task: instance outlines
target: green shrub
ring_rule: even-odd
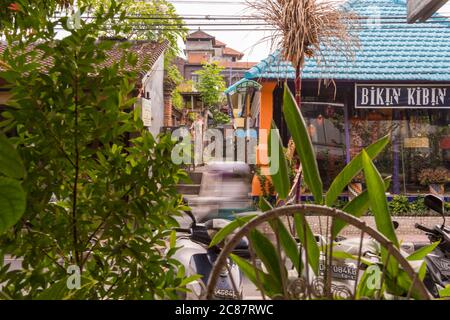
[[[389,207],[392,215],[398,215],[396,216],[405,215],[410,212],[410,206],[409,201],[407,197],[402,195],[395,195],[389,204]]]

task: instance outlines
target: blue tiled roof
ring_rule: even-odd
[[[436,15],[425,23],[406,24],[407,11],[406,0],[350,0],[343,6],[358,14],[362,18],[368,18],[362,22],[359,31],[360,47],[355,53],[354,60],[349,60],[341,55],[333,55],[328,52],[327,65],[322,64],[318,65],[314,59],[308,59],[305,64],[302,77],[306,79],[367,80],[399,81],[414,80],[441,81],[450,81],[450,20]],[[295,71],[290,62],[282,61],[280,53],[277,51],[246,72],[244,77],[248,79],[256,79],[260,78],[271,79],[295,79]],[[379,25],[367,24],[368,20],[375,21],[377,16],[381,17]]]

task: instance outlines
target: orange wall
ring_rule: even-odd
[[[276,82],[263,82],[262,84],[263,86],[261,90],[260,119],[260,140],[258,148],[257,161],[257,165],[264,165],[268,164],[267,147],[268,137],[271,126],[273,115],[273,92],[276,86]]]
[[[257,165],[261,167],[261,172],[263,175],[267,175],[268,165],[268,144],[267,146],[269,132],[273,116],[273,92],[276,86],[276,82],[261,82],[262,85],[260,99],[260,121],[259,125],[260,129],[259,136],[259,144],[257,148],[257,157],[256,159]],[[262,195],[261,185],[256,175],[255,175],[252,182],[252,196],[258,196]]]

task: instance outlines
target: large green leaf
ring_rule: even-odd
[[[86,297],[84,296],[86,293],[96,282],[95,280],[82,276],[80,280],[81,284],[80,289],[69,289],[67,285],[67,277],[60,280],[54,283],[49,287],[40,293],[34,300],[68,300],[72,299],[76,300],[85,299]]]
[[[332,253],[333,258],[338,259],[346,260],[347,259],[351,260],[358,261],[358,256],[350,254],[350,253],[342,251],[336,251],[337,248],[332,247],[334,248],[334,249]],[[365,264],[367,266],[373,265],[374,263],[362,257],[360,257],[360,262]],[[328,246],[325,247],[328,249]]]
[[[385,185],[381,176],[367,153],[363,149],[362,156],[363,165],[369,198],[370,207],[375,219],[377,230],[385,236],[398,248],[399,244],[390,215],[387,199],[385,193]],[[398,262],[392,257],[388,258],[387,250],[382,247],[381,252],[383,263],[387,264],[387,269],[394,280],[398,272]]]
[[[283,294],[283,289],[281,285],[278,281],[274,281],[272,277],[258,268],[254,268],[254,266],[247,261],[234,254],[230,254],[230,258],[235,262],[241,271],[245,274],[248,279],[258,287],[261,285],[264,293],[271,297]]]
[[[2,173],[8,177],[20,179],[25,176],[25,169],[22,161],[19,155],[14,147],[8,140],[4,134],[0,133],[0,173]]]
[[[450,297],[450,285],[447,285],[445,288],[445,289],[440,290],[439,293],[440,297],[442,298],[446,297]]]
[[[361,277],[357,286],[355,297],[358,300],[363,298],[367,298],[371,299],[375,298],[375,294],[377,293],[377,288],[374,287],[373,284],[375,278],[379,278],[381,274],[380,275],[374,274],[375,270],[376,270],[376,266],[373,266],[373,270],[372,267],[371,267],[365,270]]]
[[[319,267],[320,254],[320,250],[318,244],[310,227],[303,214],[295,214],[294,219],[297,233],[299,240],[302,244],[304,249],[307,251],[308,263],[311,267],[315,274],[318,275]]]
[[[260,210],[263,212],[265,212],[269,211],[273,209],[272,205],[262,196],[260,196],[259,203],[258,205]]]
[[[326,195],[325,201],[326,205],[331,207],[344,189],[358,173],[362,170],[363,166],[362,161],[362,151],[357,156],[352,159],[333,181]],[[373,159],[384,149],[389,142],[389,136],[387,135],[366,148],[366,151],[370,158]]]
[[[407,260],[412,261],[422,260],[430,253],[439,245],[440,241],[437,241],[429,245],[423,247],[414,252],[407,257]]]
[[[345,207],[341,210],[347,213],[358,218],[367,212],[369,208],[369,196],[367,190],[357,196],[345,205]],[[336,219],[332,231],[333,237],[336,237],[339,233],[347,224],[344,220]],[[391,177],[384,178],[385,190],[389,188]]]
[[[10,178],[0,177],[0,234],[4,232],[11,227],[16,224],[25,212],[26,202],[26,195],[19,181]]]
[[[281,138],[274,122],[272,122],[272,129],[269,134],[269,139],[268,152],[270,159],[270,167],[272,182],[277,192],[280,199],[286,199],[289,193],[290,189],[290,182],[288,172],[288,167],[286,159],[284,152]],[[276,150],[272,150],[272,140],[277,141],[278,147]],[[272,166],[276,163],[278,164],[278,168]]]
[[[213,238],[210,244],[210,248],[211,247],[218,244],[219,243],[226,237],[232,233],[238,228],[243,226],[249,221],[253,219],[256,215],[247,215],[249,216],[238,217],[233,221],[228,224],[223,228],[217,232],[217,233]]]
[[[313,146],[307,128],[306,123],[293,96],[288,87],[285,83],[284,94],[284,103],[283,108],[284,118],[294,141],[295,142],[296,150],[300,158],[302,165],[305,182],[307,184],[313,195],[316,203],[321,204],[323,203],[323,185],[320,176],[315,154]]]
[[[297,243],[288,231],[283,223],[280,219],[275,219],[269,222],[274,232],[278,235],[280,243],[284,250],[287,256],[290,259],[297,270],[300,273],[302,269],[299,249]]]
[[[396,235],[389,211],[387,199],[385,193],[385,185],[381,176],[367,153],[363,149],[362,156],[363,164],[369,199],[370,207],[374,215],[377,229],[398,247],[399,243]]]
[[[280,260],[281,258],[278,254],[274,246],[267,237],[257,230],[255,228],[249,232],[249,237],[251,244],[255,251],[256,255],[262,262],[266,268],[270,276],[277,282],[281,285],[282,276],[282,272],[285,272],[281,268]]]

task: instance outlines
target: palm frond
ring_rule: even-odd
[[[358,37],[352,29],[357,25],[358,17],[355,13],[340,9],[335,1],[325,0],[251,0],[247,1],[249,8],[254,10],[254,16],[274,27],[276,31],[271,35],[273,44],[280,49],[284,58],[292,63],[295,68],[302,68],[307,57],[313,57],[320,63],[327,63],[328,57],[335,55],[343,55],[352,59],[355,50],[359,45]]]

